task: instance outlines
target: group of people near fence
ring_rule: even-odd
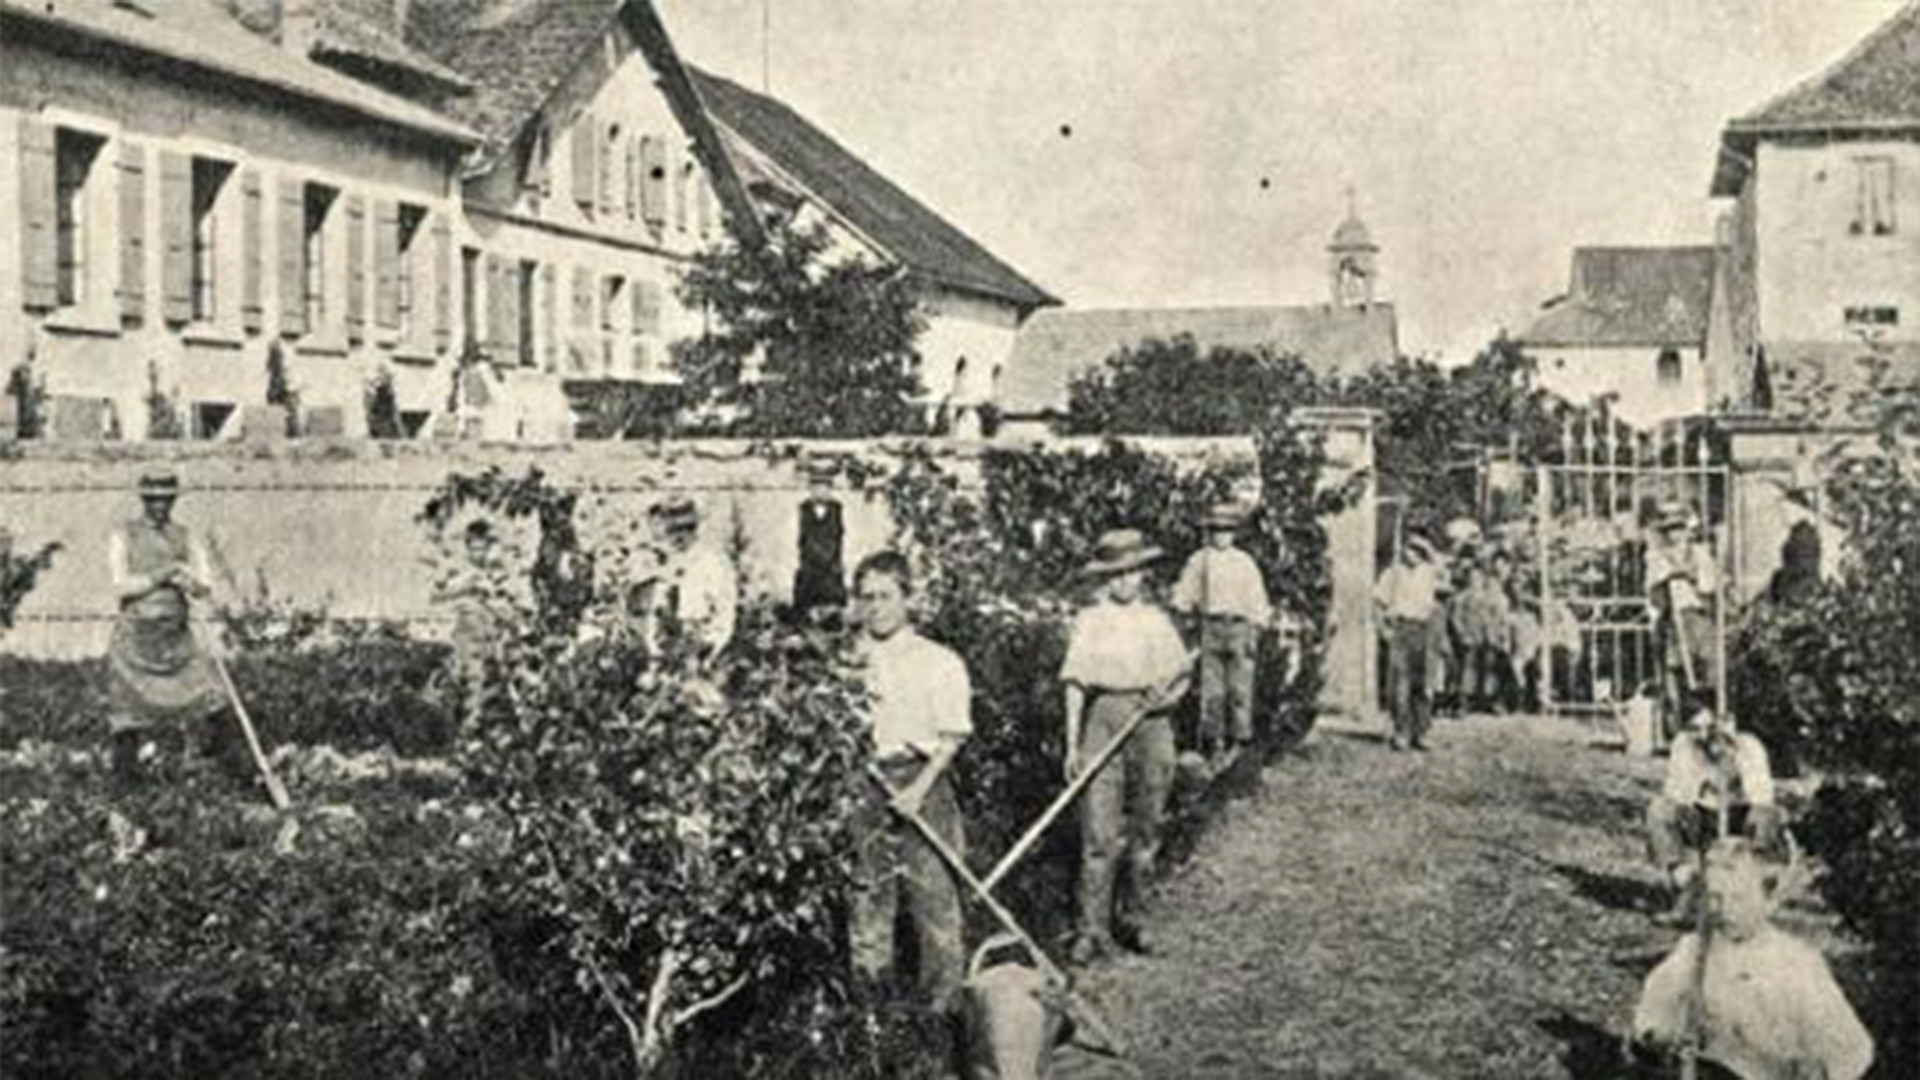
[[[1660,518],[1661,541],[1646,559],[1664,624],[1664,664],[1685,719],[1671,745],[1664,782],[1646,810],[1649,853],[1675,899],[1666,920],[1691,928],[1648,978],[1632,1021],[1636,1046],[1717,1064],[1748,1080],[1813,1076],[1855,1080],[1872,1060],[1872,1044],[1818,952],[1770,922],[1761,861],[1779,854],[1785,830],[1765,747],[1716,706],[1701,614],[1719,588],[1684,536],[1689,521],[1677,513]],[[1148,588],[1149,573],[1170,554],[1140,530],[1106,531],[1077,573],[1085,599],[1072,618],[1057,680],[1063,699],[1062,807],[1077,801],[1080,841],[1073,961],[1090,965],[1121,950],[1150,951],[1139,917],[1143,888],[1153,875],[1180,756],[1171,713],[1196,682],[1199,688],[1198,750],[1223,761],[1253,740],[1255,665],[1274,611],[1260,566],[1235,544],[1246,510],[1222,505],[1205,518],[1206,543],[1186,561],[1164,605]],[[921,634],[911,616],[916,580],[908,558],[890,549],[866,556],[852,572],[850,593],[815,582],[825,607],[845,596],[854,614],[873,750],[871,795],[857,823],[856,884],[846,920],[853,967],[874,981],[895,978],[899,916],[913,926],[919,992],[959,1030],[967,962],[965,907],[973,901],[1004,911],[966,864],[967,839],[953,764],[973,732],[971,675],[958,652]],[[203,740],[230,762],[232,741],[212,714],[237,702],[212,645],[194,634],[191,607],[212,591],[204,546],[172,517],[179,479],[159,472],[139,481],[142,511],[111,536],[108,565],[120,608],[109,654],[109,758],[122,783],[141,771],[163,733]],[[1498,614],[1511,611],[1501,559],[1457,543],[1450,559],[1425,537],[1410,535],[1375,590],[1386,633],[1394,748],[1424,747],[1433,688],[1447,686],[1462,614],[1474,649],[1489,649]],[[630,583],[643,612],[662,605],[705,656],[724,648],[737,620],[737,576],[723,558],[698,546],[698,510],[678,497],[656,506],[652,522],[666,541]],[[482,579],[497,557],[493,527],[477,522],[460,534],[468,566],[442,592],[455,611],[456,664],[477,665],[498,628]]]

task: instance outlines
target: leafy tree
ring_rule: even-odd
[[[0,527],[0,631],[11,627],[18,608],[35,585],[39,576],[50,567],[54,556],[61,546],[57,543],[50,543],[29,554],[16,553],[13,548],[13,536],[6,530]]]
[[[279,340],[269,342],[266,357],[266,386],[264,400],[267,405],[280,406],[286,409],[286,433],[290,438],[298,435],[300,397],[298,391],[292,388],[288,375],[284,348]]]
[[[717,426],[744,435],[858,437],[918,432],[922,428],[916,342],[924,327],[917,288],[900,270],[855,259],[830,258],[831,239],[824,226],[779,225],[759,244],[731,243],[696,257],[682,281],[679,296],[691,309],[706,311],[714,330],[675,347],[675,358],[694,408],[722,417]],[[748,377],[754,364],[760,368],[758,379]]]
[[[9,374],[6,392],[16,402],[18,438],[37,438],[44,432],[46,391],[44,378],[36,378],[31,362],[23,362],[12,369]]]
[[[147,438],[153,440],[178,440],[185,437],[186,431],[173,397],[162,389],[157,365],[149,363],[149,389],[145,399],[147,414]]]
[[[404,437],[404,429],[399,413],[397,397],[391,372],[382,367],[368,382],[365,398],[365,408],[370,437],[377,439],[396,439]]]

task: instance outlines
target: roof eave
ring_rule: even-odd
[[[169,63],[235,79],[293,97],[322,102],[328,106],[383,125],[470,150],[484,142],[478,133],[452,121],[429,123],[388,115],[341,98],[320,95],[286,81],[239,70],[203,59],[161,50],[137,39],[87,26],[58,17],[57,11],[42,12],[14,6],[0,7],[0,21],[11,17],[38,24],[55,32],[68,34],[124,52],[156,58]]]

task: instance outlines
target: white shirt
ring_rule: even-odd
[[[153,588],[153,581],[145,575],[136,575],[131,572],[125,534],[117,527],[108,534],[108,555],[110,582],[117,597],[124,598],[144,594]],[[188,571],[201,585],[211,586],[212,578],[207,549],[195,532],[187,529]]]
[[[1733,737],[1732,754],[1716,760],[1708,758],[1700,735],[1688,730],[1676,737],[1670,748],[1668,765],[1661,794],[1676,804],[1718,807],[1724,788],[1737,781],[1738,800],[1753,806],[1772,806],[1776,795],[1768,755],[1763,743],[1749,732],[1736,732]]]
[[[1225,616],[1247,620],[1257,626],[1265,626],[1271,617],[1271,607],[1262,572],[1250,555],[1240,549],[1203,547],[1189,558],[1175,586],[1171,606],[1178,611],[1202,615]]]
[[[1718,569],[1709,550],[1705,546],[1688,543],[1669,546],[1655,546],[1649,549],[1646,560],[1646,575],[1649,586],[1656,588],[1663,584],[1668,586],[1674,610],[1697,609],[1703,607],[1702,592],[1712,596],[1718,592]]]
[[[1132,690],[1155,689],[1171,683],[1190,668],[1191,659],[1180,636],[1163,610],[1145,601],[1124,604],[1102,601],[1082,610],[1073,620],[1067,652],[1059,679],[1089,690]]]
[[[1395,563],[1383,571],[1375,586],[1374,596],[1388,617],[1426,621],[1437,607],[1438,569],[1430,563],[1417,562],[1410,565]]]
[[[877,751],[883,757],[909,750],[931,753],[943,740],[962,741],[972,732],[970,713],[971,685],[964,662],[951,649],[925,638],[909,626],[884,639],[865,637],[862,644],[863,676],[871,698],[869,715]]]

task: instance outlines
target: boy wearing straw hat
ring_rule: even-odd
[[[1224,504],[1213,508],[1204,521],[1207,543],[1189,558],[1173,590],[1171,608],[1198,624],[1200,700],[1200,749],[1217,760],[1223,749],[1223,727],[1235,748],[1243,747],[1253,740],[1253,713],[1256,666],[1260,631],[1271,622],[1271,606],[1262,572],[1252,558],[1233,544],[1246,515],[1238,506]]]
[[[1176,766],[1175,734],[1167,712],[1186,691],[1193,661],[1168,615],[1143,597],[1146,569],[1164,555],[1136,530],[1114,530],[1101,536],[1082,576],[1093,585],[1096,596],[1073,620],[1060,678],[1065,687],[1066,739],[1065,773],[1069,782],[1142,711],[1150,717],[1133,731],[1130,741],[1086,787],[1081,807],[1082,857],[1078,887],[1080,927],[1072,955],[1076,962],[1088,963],[1114,952],[1116,893],[1124,855],[1126,879],[1122,907],[1131,908],[1153,869],[1161,842],[1160,832]],[[1138,929],[1123,913],[1119,931],[1138,939]]]
[[[724,648],[732,639],[738,619],[739,587],[737,571],[726,557],[700,542],[701,513],[691,497],[675,496],[649,509],[652,525],[665,537],[666,561],[660,580],[664,588],[664,604],[687,633],[700,645],[703,655],[710,656]]]
[[[1389,744],[1394,750],[1425,749],[1424,740],[1431,716],[1431,690],[1427,649],[1438,601],[1440,570],[1435,566],[1436,554],[1426,539],[1414,534],[1405,540],[1395,562],[1382,573],[1375,586],[1375,600],[1387,637],[1387,662],[1393,732]]]
[[[119,604],[108,652],[110,757],[115,778],[124,785],[137,779],[142,755],[177,736],[207,749],[223,766],[234,767],[231,740],[213,718],[226,706],[225,693],[210,660],[192,630],[190,604],[211,597],[210,574],[206,550],[186,527],[171,519],[180,488],[178,477],[168,470],[143,474],[137,487],[143,513],[126,521],[108,537],[109,578]]]
[[[1663,505],[1655,523],[1655,540],[1646,555],[1646,582],[1661,618],[1663,666],[1667,676],[1666,699],[1670,723],[1679,721],[1685,696],[1696,691],[1712,691],[1717,684],[1716,661],[1708,600],[1718,594],[1718,574],[1710,550],[1692,540],[1700,525],[1697,517],[1682,504]]]

